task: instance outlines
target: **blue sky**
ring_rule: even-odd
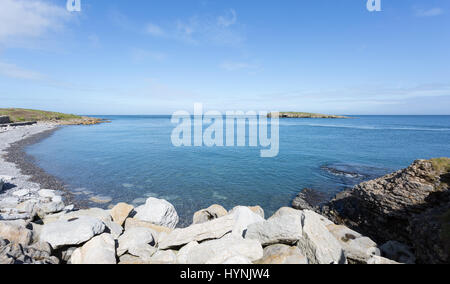
[[[82,114],[170,114],[178,109],[191,111],[195,102],[203,103],[207,110],[303,111],[342,114],[450,114],[450,0],[381,0],[382,12],[370,12],[366,8],[366,0],[286,0],[280,1],[258,0],[196,1],[192,0],[164,1],[81,0],[82,12],[67,12],[65,0],[0,0],[0,107],[15,107],[34,108]]]

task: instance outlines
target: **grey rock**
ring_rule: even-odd
[[[105,224],[100,220],[93,217],[82,217],[66,220],[62,220],[52,223],[44,225],[41,232],[40,239],[42,241],[47,242],[55,249],[65,246],[79,245],[89,240],[93,237],[104,232],[105,230]]]
[[[270,218],[267,221],[251,224],[248,228],[244,238],[249,239],[254,239],[259,241],[264,246],[280,243],[284,244],[295,245],[302,237],[302,220],[303,212],[290,208],[282,208]]]
[[[139,227],[141,228],[136,227],[125,231],[124,234],[119,237],[118,242],[119,245],[117,250],[117,254],[119,257],[128,252],[131,254],[134,252],[139,251],[140,247],[148,245],[155,245],[154,237],[155,233],[152,229],[147,228]],[[135,255],[138,256],[140,255]]]
[[[222,237],[228,233],[232,232],[236,222],[235,220],[235,216],[231,214],[205,223],[192,225],[186,228],[176,229],[171,232],[161,239],[159,243],[159,249],[179,248],[191,242],[195,241],[199,242],[213,239],[217,239]]]
[[[309,210],[303,210],[302,221],[303,233],[302,238],[298,241],[298,246],[303,254],[307,257],[309,262],[313,264],[343,264],[347,263],[346,257],[342,247],[336,239],[328,230],[325,225],[323,220],[325,218]]]
[[[255,261],[263,257],[263,249],[261,245],[258,241],[245,239],[229,235],[221,239],[203,242],[197,246],[194,246],[190,251],[187,257],[187,264],[221,264],[233,257],[241,256],[246,258],[251,261]]]
[[[237,206],[231,210],[229,214],[233,216],[234,216],[235,222],[232,233],[235,236],[239,237],[243,237],[249,226],[253,224],[260,223],[264,222],[266,220],[259,215],[255,213],[250,209],[247,207],[241,206]]]
[[[410,247],[404,244],[400,243],[396,241],[389,241],[381,246],[380,249],[383,257],[393,260],[400,263],[407,264],[415,264],[416,260],[416,259]]]

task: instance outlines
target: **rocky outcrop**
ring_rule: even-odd
[[[374,239],[379,243],[383,243],[393,240],[406,244],[412,248],[419,263],[450,263],[450,194],[449,190],[450,178],[450,158],[441,158],[441,159],[423,160],[416,161],[407,168],[374,180],[363,183],[350,190],[340,193],[322,209],[322,213],[336,223],[343,224]]]

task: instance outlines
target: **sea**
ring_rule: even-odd
[[[279,119],[279,154],[272,158],[262,158],[260,154],[262,147],[177,147],[172,144],[171,135],[176,126],[169,116],[100,116],[112,122],[91,126],[63,126],[47,138],[35,144],[27,146],[25,151],[32,156],[34,162],[48,173],[60,179],[76,197],[96,207],[106,208],[121,201],[138,206],[150,197],[165,199],[174,205],[180,217],[180,227],[191,224],[193,212],[217,203],[229,209],[239,205],[249,206],[260,205],[268,217],[281,207],[290,205],[295,196],[305,187],[317,190],[330,198],[341,191],[363,182],[406,167],[415,160],[450,156],[450,116],[353,116],[349,119]]]

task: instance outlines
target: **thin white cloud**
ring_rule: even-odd
[[[231,9],[230,10],[227,14],[223,16],[219,16],[217,20],[218,25],[224,27],[228,27],[232,25],[236,24],[237,20],[237,14],[235,10]]]
[[[162,27],[159,25],[152,23],[147,24],[145,28],[146,33],[152,36],[181,41],[192,44],[211,44],[225,46],[236,46],[242,43],[245,39],[239,28],[236,10],[231,9],[222,15],[213,17],[197,15],[186,19],[177,19],[173,25]]]
[[[416,16],[421,17],[431,17],[438,16],[444,14],[444,10],[440,8],[432,8],[430,9],[416,9]]]
[[[65,9],[63,5],[57,6],[46,1],[40,0],[31,1],[23,0],[1,0],[0,7],[0,43],[5,43],[9,40],[36,38],[41,36],[51,31],[56,31],[62,29],[67,21],[70,19],[70,13]]]
[[[3,76],[16,79],[35,80],[39,80],[44,78],[45,76],[38,72],[33,71],[25,69],[24,69],[13,64],[2,62],[0,62],[0,75]]]
[[[153,36],[160,37],[165,35],[165,33],[162,28],[157,25],[150,23],[146,26],[146,33],[147,33]]]
[[[138,48],[133,48],[131,51],[131,57],[133,62],[136,63],[140,63],[144,62],[148,60],[157,61],[163,61],[167,56],[165,53],[152,51],[147,50]]]
[[[223,69],[227,71],[234,71],[246,69],[247,70],[251,69],[252,70],[258,69],[259,67],[258,65],[252,64],[245,62],[238,62],[226,61],[222,63],[221,62],[220,67]]]

